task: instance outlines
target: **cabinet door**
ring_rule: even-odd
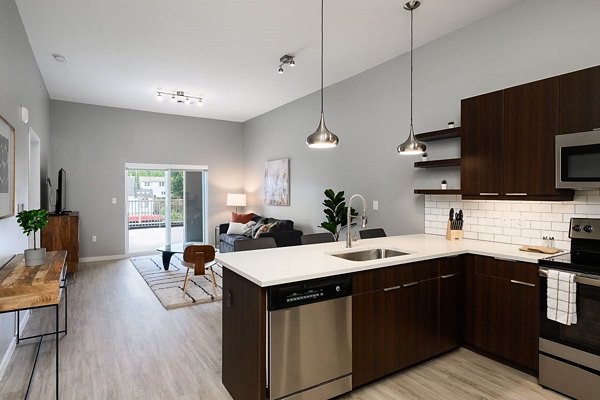
[[[600,127],[600,66],[579,71],[560,76],[560,102],[559,113],[560,127],[559,132],[563,134],[590,131]]]
[[[398,289],[388,290],[381,290],[360,294],[353,296],[353,378],[353,387],[358,387],[378,379],[390,373],[400,369],[399,358],[400,347],[403,345],[399,339],[400,328],[398,317],[400,301]]]
[[[508,351],[504,356],[508,359],[516,363],[536,371],[538,367],[538,347],[539,335],[538,331],[539,321],[539,283],[534,284],[517,280],[511,280],[508,304],[511,314],[509,331],[508,336],[510,340]]]
[[[508,334],[509,319],[508,304],[509,282],[508,280],[485,275],[475,274],[473,280],[473,306],[472,337],[473,345],[487,352],[501,356],[505,354],[504,341]]]
[[[440,271],[440,297],[439,326],[439,352],[445,352],[458,347],[463,343],[464,333],[464,272],[463,257],[454,257],[441,260]]]
[[[502,159],[503,113],[503,90],[467,99],[461,101],[461,191],[463,195],[471,196],[492,196],[499,193],[502,188]]]
[[[507,196],[558,196],[555,186],[555,138],[559,128],[559,78],[551,78],[511,88],[504,91],[504,143],[502,147],[503,161],[503,193]]]
[[[399,340],[402,345],[400,351],[400,368],[404,368],[425,360],[438,353],[438,303],[438,290],[439,278],[429,280],[404,284],[400,290],[401,306],[400,313],[397,318],[400,322],[400,331]]]

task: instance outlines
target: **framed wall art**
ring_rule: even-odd
[[[289,195],[290,191],[289,170],[289,159],[279,159],[281,160],[267,161],[265,168],[264,200],[266,205],[285,206],[289,206],[290,202]]]
[[[0,116],[0,219],[7,218],[14,215],[15,178],[15,129],[7,120]]]

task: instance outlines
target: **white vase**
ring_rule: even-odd
[[[38,266],[43,264],[45,260],[46,254],[46,248],[39,248],[37,249],[27,249],[24,251],[25,263],[26,266]]]
[[[447,188],[447,184],[441,184],[441,188],[442,190],[446,190]]]

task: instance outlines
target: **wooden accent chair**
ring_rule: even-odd
[[[183,296],[184,298],[190,269],[194,269],[194,275],[206,275],[206,268],[210,269],[212,280],[213,293],[216,295],[216,280],[214,271],[212,267],[216,264],[215,257],[215,248],[211,245],[190,245],[184,249],[182,265],[187,268],[183,288]]]

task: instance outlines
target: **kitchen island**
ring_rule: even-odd
[[[280,285],[346,275],[352,278],[352,387],[355,388],[458,347],[466,343],[486,354],[504,359],[534,374],[537,367],[537,262],[543,255],[518,251],[519,246],[471,240],[449,241],[440,236],[418,234],[356,241],[350,250],[341,242],[234,253],[221,254],[216,257],[224,267],[223,342],[223,383],[234,399],[268,399],[268,313],[267,308],[269,288]],[[361,261],[347,260],[336,255],[371,249],[389,249],[407,254],[399,256]],[[511,312],[518,325],[507,322],[504,326],[487,326],[489,317],[504,315]],[[520,337],[517,343],[506,344],[511,335]],[[527,323],[523,323],[530,317],[524,313],[536,314]],[[505,310],[511,304],[516,310]],[[506,281],[515,287],[503,286]]]

